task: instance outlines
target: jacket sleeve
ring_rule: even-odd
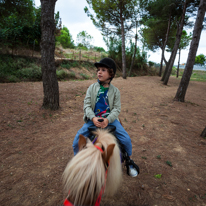
[[[118,119],[119,113],[120,115],[121,107],[120,92],[117,88],[114,95],[113,107],[111,108],[109,109],[111,109],[110,113],[107,117],[107,118],[109,122],[110,123],[114,122],[115,119]]]
[[[86,95],[84,101],[84,106],[83,110],[84,108],[84,113],[86,118],[92,120],[93,117],[95,117],[95,115],[92,109],[92,105],[91,100],[92,96],[91,98],[91,94],[92,88],[91,90],[92,84],[88,89],[86,93]]]

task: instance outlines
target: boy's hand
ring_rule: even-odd
[[[103,128],[107,127],[109,122],[107,118],[104,118],[104,121],[100,123],[102,124],[101,127],[102,128]]]
[[[96,117],[95,116],[92,120],[95,126],[97,127],[101,127],[102,123],[103,122],[100,122],[97,120],[101,118]]]
[[[103,128],[107,127],[109,122],[107,118],[102,118],[94,117],[92,120],[95,126],[98,127]],[[100,119],[104,119],[104,121],[102,122],[97,121]]]

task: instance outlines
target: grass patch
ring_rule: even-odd
[[[162,176],[162,174],[158,174],[154,175],[155,178],[160,179]]]
[[[157,159],[161,159],[161,155],[157,155]]]
[[[206,82],[206,69],[205,71],[203,70],[199,71],[201,70],[193,70],[190,80],[193,81],[197,81]],[[184,70],[185,69],[180,69],[179,72],[179,77],[181,78],[183,76]],[[176,73],[174,74],[171,75],[176,77]]]
[[[170,161],[166,161],[166,164],[170,166],[171,167],[172,167],[172,163]]]
[[[201,81],[206,82],[206,71],[193,71],[193,72],[190,79],[192,81]]]
[[[68,74],[69,76],[69,78],[74,79],[76,78],[76,76],[74,72],[72,72]]]
[[[91,78],[87,75],[83,73],[80,73],[80,77],[81,75],[84,79],[88,79]]]

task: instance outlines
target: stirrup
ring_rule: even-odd
[[[133,166],[137,171],[139,175],[140,172],[139,167],[135,164],[133,160],[129,159],[125,161],[125,165],[127,169],[127,173],[129,176],[129,165],[133,165]]]

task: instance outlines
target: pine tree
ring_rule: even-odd
[[[200,3],[196,20],[193,32],[193,35],[191,43],[187,61],[182,78],[174,100],[182,102],[184,102],[187,89],[189,83],[193,68],[194,62],[195,64],[195,59],[197,51],[199,44],[200,36],[203,28],[203,24],[206,8],[206,0],[201,0]]]
[[[84,10],[91,19],[92,20],[94,25],[101,30],[104,36],[113,34],[121,36],[122,40],[122,64],[123,78],[126,79],[126,65],[125,44],[125,34],[129,31],[134,27],[135,27],[136,22],[137,8],[137,0],[107,0],[103,1],[99,0],[87,0],[87,2],[91,8],[92,8],[96,15],[96,16],[90,13],[88,8],[86,6]]]
[[[42,76],[43,84],[44,96],[43,103],[42,107],[48,109],[57,110],[59,107],[59,88],[56,73],[55,61],[54,57],[55,45],[55,26],[54,13],[56,0],[41,0],[41,29],[42,33],[41,40],[41,58]]]

